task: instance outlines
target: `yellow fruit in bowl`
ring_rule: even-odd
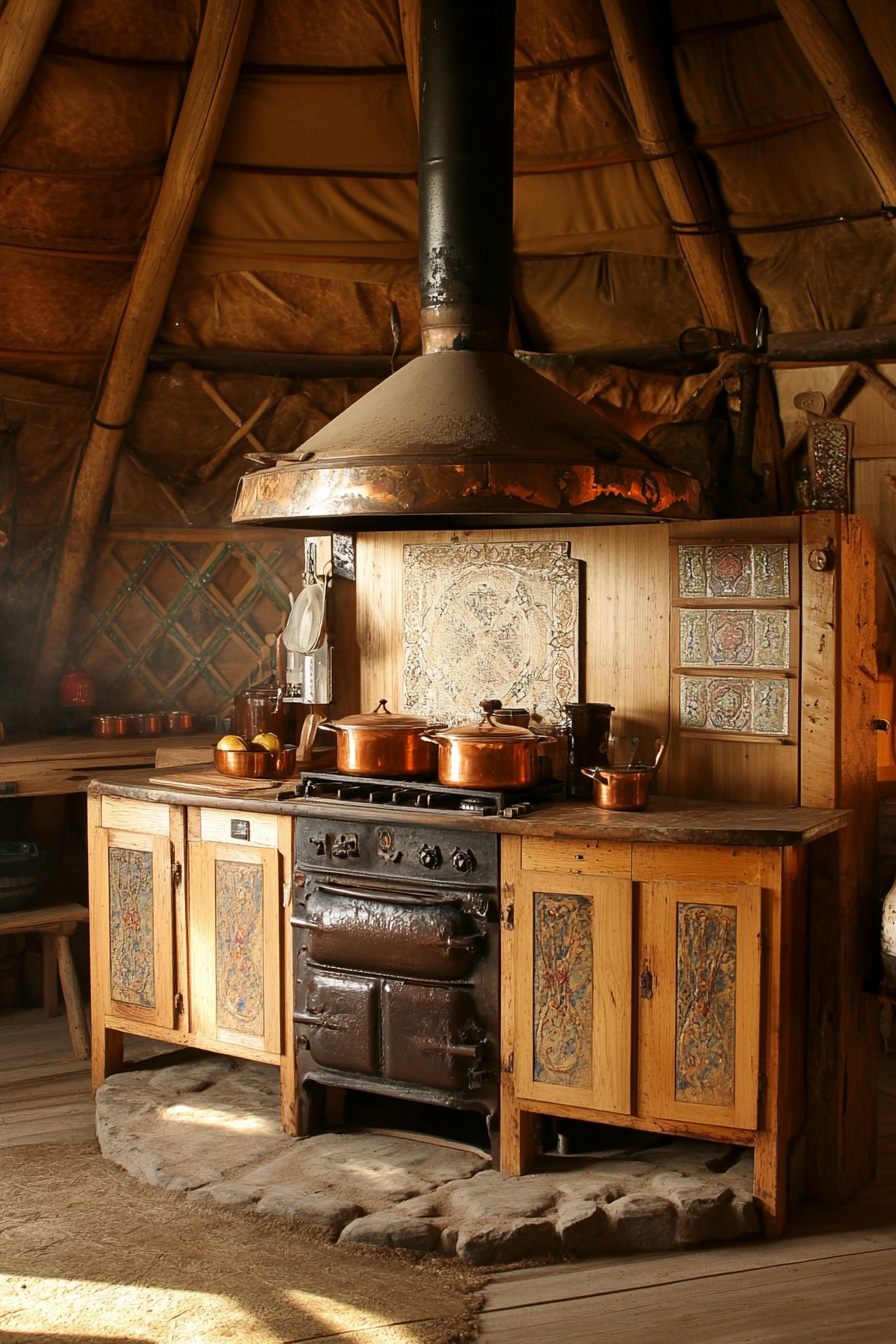
[[[230,734],[223,737],[217,742],[217,749],[223,751],[247,751],[248,749],[244,741],[237,735]]]
[[[265,750],[271,752],[280,752],[282,748],[282,743],[277,735],[270,732],[257,734],[252,740],[253,745],[261,746]]]

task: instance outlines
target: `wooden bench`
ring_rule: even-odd
[[[68,939],[80,922],[89,922],[89,910],[83,905],[72,903],[46,908],[0,914],[0,935],[40,932],[43,943],[43,968],[44,1010],[49,1017],[58,1016],[57,968],[64,996],[73,1051],[76,1059],[88,1059],[91,1053],[89,1029]]]

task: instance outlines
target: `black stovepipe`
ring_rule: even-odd
[[[420,55],[419,222],[419,279],[424,353],[450,349],[506,350],[508,346],[512,268],[514,71],[515,0],[422,0]]]

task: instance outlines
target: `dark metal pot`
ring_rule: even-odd
[[[410,714],[394,714],[388,710],[386,700],[381,700],[374,712],[354,715],[335,721],[324,721],[318,725],[318,731],[325,730],[335,732],[337,739],[337,769],[343,773],[367,777],[406,778],[436,774],[437,747],[423,735],[433,729],[425,719]]]
[[[554,742],[553,738],[539,737],[523,727],[495,722],[493,714],[502,707],[499,701],[481,701],[484,712],[480,723],[433,730],[428,740],[438,745],[438,777],[442,785],[463,788],[529,788],[539,783],[541,772],[538,747]]]

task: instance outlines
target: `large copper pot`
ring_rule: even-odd
[[[436,774],[436,747],[423,736],[430,728],[425,719],[407,714],[395,714],[388,710],[386,701],[382,699],[372,713],[352,715],[336,721],[323,721],[317,729],[332,731],[337,735],[337,770],[351,775],[388,778],[406,778]]]
[[[493,716],[501,707],[500,701],[481,701],[484,712],[480,723],[433,730],[428,740],[438,745],[438,777],[442,785],[463,788],[494,788],[511,789],[532,787],[540,782],[539,748],[553,742],[553,738],[539,737],[521,726],[496,722]]]

